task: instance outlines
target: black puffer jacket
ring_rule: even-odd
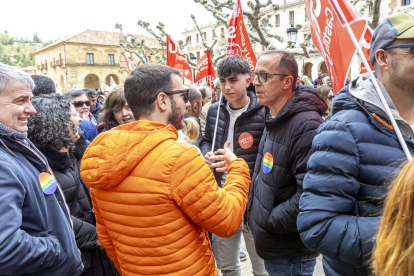
[[[265,260],[294,258],[314,253],[305,247],[301,240],[296,225],[296,221],[299,210],[299,202],[300,196],[303,191],[302,183],[307,171],[307,162],[311,154],[311,145],[317,129],[323,122],[322,116],[327,108],[326,104],[313,88],[301,85],[296,88],[293,97],[286,103],[277,116],[266,121],[266,127],[261,140],[250,191],[246,216],[254,237],[256,249],[259,256]]]
[[[247,110],[238,117],[235,122],[234,131],[233,151],[237,157],[243,158],[248,164],[252,175],[258,151],[260,141],[265,125],[265,107],[258,103],[256,95],[254,91],[247,91],[248,95],[250,98],[250,102]],[[206,121],[205,135],[203,136],[200,148],[203,155],[211,151],[212,143],[213,139],[218,107],[219,102],[215,102],[209,109]],[[230,114],[226,108],[227,101],[223,96],[223,100],[221,104],[215,146],[215,150],[222,148],[227,140],[228,130],[228,126],[230,118]],[[239,136],[246,132],[253,136],[253,145],[247,149],[242,148],[239,143]],[[222,173],[215,172],[216,181],[220,186],[222,175]]]
[[[77,245],[81,252],[82,261],[84,265],[84,270],[82,275],[115,275],[111,270],[110,260],[107,256],[105,251],[99,248],[95,243],[97,241],[96,224],[91,200],[88,187],[84,183],[80,176],[79,168],[82,156],[87,146],[86,139],[82,136],[76,143],[74,148],[71,152],[70,156],[66,153],[56,151],[47,147],[38,148],[46,157],[53,172],[64,193],[67,205],[68,205],[73,223],[73,229]]]

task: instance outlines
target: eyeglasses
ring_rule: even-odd
[[[182,89],[184,90],[180,90],[170,91],[162,92],[158,93],[158,94],[148,101],[148,104],[150,104],[154,103],[160,93],[164,93],[168,95],[180,94],[181,92],[183,95],[183,99],[186,104],[188,101],[188,99],[189,89]]]
[[[267,80],[268,75],[272,75],[285,76],[290,76],[286,74],[277,74],[261,72],[250,72],[250,77],[252,81],[253,81],[256,76],[258,76],[258,79],[260,83],[265,83]]]
[[[398,48],[414,48],[414,43],[409,44],[397,45],[385,47],[384,50]]]
[[[331,95],[333,96],[329,96],[327,97],[331,102],[333,100],[335,96]]]
[[[84,103],[87,107],[89,107],[91,103],[89,102],[91,101],[76,101],[72,103],[74,104],[73,105],[78,108],[83,107]]]
[[[201,104],[203,107],[205,105],[205,101],[204,100],[200,102],[196,102],[194,103]]]
[[[70,112],[70,114],[71,116],[75,116],[80,117],[79,112],[77,111],[75,112]]]

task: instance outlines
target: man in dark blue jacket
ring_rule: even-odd
[[[50,170],[46,159],[40,152],[27,138],[27,118],[36,112],[31,103],[32,93],[34,83],[30,76],[16,68],[0,63],[0,171],[0,275],[78,276],[82,273],[83,267],[72,229],[70,214],[59,186]]]
[[[296,224],[297,216],[299,212],[299,199],[302,192],[302,183],[307,170],[306,165],[311,153],[310,148],[317,129],[323,122],[322,115],[328,107],[313,87],[305,86],[295,86],[298,75],[298,64],[292,55],[285,51],[263,51],[259,58],[253,80],[259,103],[269,108],[270,114],[267,114],[266,127],[261,140],[250,191],[247,212],[248,222],[253,233],[257,254],[264,259],[266,269],[270,276],[279,275],[309,275],[313,273],[316,262],[317,253],[307,248],[301,241]]]
[[[247,162],[252,173],[257,154],[259,142],[264,129],[265,113],[265,108],[257,102],[256,94],[252,91],[246,91],[250,84],[250,67],[248,61],[240,56],[232,55],[226,57],[220,61],[217,68],[217,72],[219,81],[223,95],[223,100],[220,106],[220,110],[215,143],[214,152],[218,149],[223,148],[226,141],[230,141],[230,147],[237,157],[242,158]],[[216,236],[213,245],[213,251],[219,268],[224,276],[242,276],[239,254],[241,242],[241,235],[243,234],[252,265],[254,275],[261,276],[267,276],[263,261],[256,253],[251,231],[243,222],[236,233],[231,238],[223,238]],[[209,158],[212,154],[212,149],[216,120],[218,111],[219,103],[217,102],[210,107],[207,115],[205,133],[201,145],[201,150],[208,162]],[[215,172],[216,182],[223,186],[228,173],[219,173]]]
[[[383,202],[387,192],[387,186],[398,173],[400,166],[406,159],[393,128],[370,78],[367,73],[355,79],[338,93],[332,105],[332,118],[319,128],[313,143],[313,153],[308,163],[309,171],[304,180],[304,191],[300,200],[300,213],[298,217],[298,226],[302,240],[306,246],[323,254],[323,264],[326,275],[370,275],[369,264],[381,216]],[[414,149],[412,128],[414,124],[414,81],[413,77],[414,65],[414,18],[412,12],[395,14],[385,19],[375,30],[371,43],[370,61],[375,69],[377,81],[410,150]]]

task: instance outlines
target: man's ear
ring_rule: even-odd
[[[251,82],[252,84],[252,81],[250,77],[250,74],[249,74],[247,75],[246,76],[246,80],[245,87],[248,88],[250,84]]]
[[[156,103],[156,107],[161,111],[159,112],[163,112],[167,111],[168,108],[169,96],[164,93],[159,93],[157,97]]]
[[[383,70],[388,71],[389,61],[390,54],[384,50],[382,49],[380,49],[376,51],[375,56],[375,61],[379,67],[383,68]]]
[[[287,76],[286,79],[286,81],[284,85],[284,89],[288,89],[293,86],[294,83],[296,83],[294,80],[293,76]]]

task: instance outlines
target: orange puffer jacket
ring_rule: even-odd
[[[224,188],[219,188],[211,170],[195,148],[176,141],[178,134],[173,126],[145,120],[141,120],[120,126],[97,136],[85,152],[81,165],[81,175],[86,184],[90,187],[97,223],[98,238],[122,275],[168,275],[203,276],[218,275],[208,236],[207,231],[223,237],[229,237],[235,233],[241,222],[246,207],[250,182],[250,175],[248,166],[244,160],[238,158],[231,163]]]

